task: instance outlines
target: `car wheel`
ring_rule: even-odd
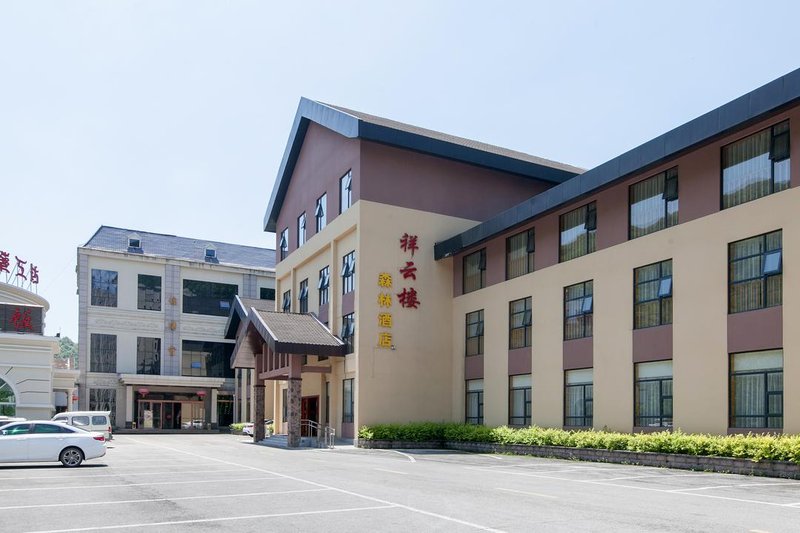
[[[83,452],[79,449],[74,447],[70,447],[63,450],[60,454],[59,459],[63,466],[68,467],[75,467],[79,466],[82,462],[84,458]]]

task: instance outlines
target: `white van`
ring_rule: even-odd
[[[112,430],[110,418],[110,411],[73,411],[69,412],[63,412],[56,415],[52,418],[52,421],[59,422],[67,424],[90,431],[102,433],[107,441],[112,439]]]

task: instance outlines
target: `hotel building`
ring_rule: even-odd
[[[268,308],[274,308],[274,250],[103,226],[77,252],[77,278],[79,302],[79,366],[80,408],[86,410],[110,410],[115,427],[154,430],[213,429],[238,421],[252,421],[251,391],[253,382],[252,370],[231,368],[232,342],[225,339],[225,326],[236,296],[263,301]]]
[[[261,369],[256,372],[279,429],[299,411],[289,404],[316,398],[316,420],[350,439],[361,424],[425,420],[633,431],[666,428],[721,434],[745,431],[800,433],[800,335],[790,325],[800,314],[800,225],[793,216],[800,203],[800,69],[774,81],[587,171],[574,167],[302,98],[264,219],[264,229],[277,234],[276,295],[279,311],[313,313],[346,343],[347,356],[322,358],[324,369],[302,374],[299,398],[286,394],[287,382]]]

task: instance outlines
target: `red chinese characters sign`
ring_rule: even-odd
[[[394,319],[391,310],[393,299],[396,295],[400,307],[407,309],[417,309],[421,305],[417,291],[413,286],[403,287],[400,292],[392,294],[393,284],[393,276],[385,271],[378,274],[378,282],[379,292],[377,300],[379,311],[377,318],[379,328],[377,343],[379,348],[395,349],[392,330]],[[404,253],[409,254],[411,260],[405,260],[403,265],[398,270],[403,282],[417,281],[417,268],[413,260],[415,252],[419,249],[418,236],[405,233],[400,238],[400,248]]]
[[[39,274],[38,267],[32,263],[15,255],[12,261],[10,252],[4,250],[0,250],[0,273],[5,274],[5,281],[22,287],[27,286],[39,285]]]
[[[43,334],[43,322],[42,324],[43,313],[42,308],[37,306],[29,306],[18,304],[0,304],[0,331],[7,332],[26,333]]]

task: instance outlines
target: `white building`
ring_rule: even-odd
[[[44,335],[44,320],[49,304],[43,297],[13,284],[0,282],[0,415],[21,417],[29,419],[50,419],[57,410],[63,410],[71,407],[78,371],[67,369],[58,369],[53,366],[54,357],[59,351],[58,338]]]
[[[102,226],[84,246],[78,248],[77,278],[79,301],[79,328],[80,408],[111,410],[115,427],[166,431],[224,426],[238,420],[250,420],[248,399],[253,382],[252,369],[232,370],[230,364],[234,343],[223,338],[234,295],[249,298],[274,300],[274,250]]]

